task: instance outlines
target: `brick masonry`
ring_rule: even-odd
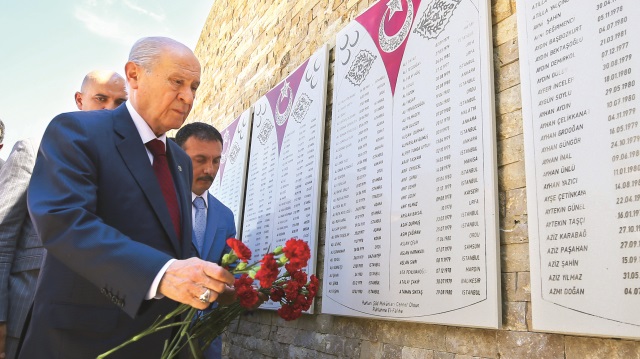
[[[230,358],[273,358],[452,359],[491,358],[640,358],[640,342],[610,338],[595,338],[531,332],[531,310],[527,216],[516,13],[516,0],[492,0],[492,10],[498,161],[503,314],[501,330],[491,330],[341,317],[322,314],[306,315],[294,322],[285,322],[269,311],[258,311],[233,324],[224,338],[223,356]],[[374,0],[257,0],[251,1],[215,0],[196,48],[203,67],[201,85],[193,112],[187,122],[204,121],[219,127],[226,126],[313,53],[323,43],[335,44],[335,34],[355,17],[373,4]],[[328,99],[320,228],[324,228],[325,220],[331,122],[331,96]],[[323,271],[324,231],[319,232],[318,274]],[[322,297],[316,299],[316,313],[321,311]],[[330,57],[332,63],[335,57],[332,50]]]

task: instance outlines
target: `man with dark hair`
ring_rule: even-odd
[[[193,228],[193,242],[194,250],[197,256],[208,261],[220,264],[223,255],[231,250],[226,244],[226,239],[236,236],[234,219],[232,211],[208,192],[217,174],[220,164],[223,146],[223,139],[220,133],[213,126],[199,122],[194,122],[186,125],[177,132],[175,142],[192,158],[193,167],[192,198]],[[205,359],[221,359],[222,340],[218,336],[204,354]],[[233,299],[235,292],[229,287],[221,296],[219,302],[223,304]]]
[[[199,140],[203,141],[214,142],[216,141],[220,143],[221,147],[223,146],[223,140],[222,136],[218,130],[214,127],[208,124],[201,122],[194,122],[188,124],[184,126],[178,131],[174,140],[178,143],[182,148],[189,138],[194,137]]]
[[[112,111],[71,112],[59,115],[49,125],[43,137],[28,191],[29,212],[47,252],[38,282],[31,320],[20,355],[21,359],[39,359],[52,358],[79,359],[94,358],[139,333],[183,303],[204,310],[234,281],[234,276],[218,265],[196,258],[190,258],[192,230],[190,185],[192,181],[192,162],[177,144],[166,140],[166,131],[180,127],[190,112],[200,80],[201,66],[191,50],[177,41],[162,37],[142,38],[133,45],[125,69],[129,90],[129,101]],[[113,358],[155,359],[160,357],[165,341],[170,338],[171,330],[165,330],[143,338],[117,351]]]

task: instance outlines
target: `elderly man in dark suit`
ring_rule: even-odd
[[[0,171],[0,359],[4,353],[6,359],[14,359],[27,315],[33,301],[38,276],[45,251],[33,225],[27,209],[27,191],[36,158],[37,142],[29,138],[16,142],[5,165]],[[96,70],[86,75],[82,84],[83,94],[81,100],[84,104],[81,110],[87,111],[103,109],[114,109],[128,98],[124,78],[115,72]]]
[[[113,111],[74,112],[60,115],[51,122],[43,137],[28,193],[29,211],[48,254],[41,271],[31,322],[19,358],[93,358],[141,331],[183,302],[201,310],[207,307],[234,281],[233,276],[218,265],[196,258],[187,259],[191,250],[191,192],[192,168],[190,159],[173,141],[166,141],[166,131],[180,127],[190,112],[200,79],[200,65],[192,51],[182,44],[167,38],[142,38],[132,48],[125,70],[129,91],[129,102]],[[170,330],[146,337],[116,353],[114,358],[158,358]]]

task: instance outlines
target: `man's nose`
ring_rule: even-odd
[[[193,90],[189,89],[187,90],[180,91],[179,98],[180,100],[189,105],[192,105],[195,97],[195,94]]]

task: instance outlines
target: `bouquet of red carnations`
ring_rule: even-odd
[[[234,286],[238,300],[227,306],[218,306],[201,315],[197,315],[197,309],[182,303],[174,311],[159,319],[149,328],[125,342],[98,357],[103,359],[123,347],[157,331],[179,327],[179,331],[165,347],[161,359],[175,358],[184,347],[188,347],[194,358],[201,358],[203,350],[207,348],[213,340],[225,331],[231,322],[248,310],[253,309],[260,301],[260,297],[270,299],[281,304],[277,314],[287,321],[297,319],[302,313],[310,308],[318,288],[318,279],[314,274],[309,277],[302,269],[306,267],[310,256],[310,249],[305,241],[293,238],[287,241],[284,247],[278,247],[263,257],[261,261],[251,264],[247,264],[252,255],[249,248],[236,238],[228,238],[227,243],[231,251],[223,256],[222,266],[228,269],[232,274],[237,275]],[[256,281],[260,282],[258,288],[254,285]],[[183,320],[175,321],[176,315]],[[280,270],[284,266],[285,271]]]

